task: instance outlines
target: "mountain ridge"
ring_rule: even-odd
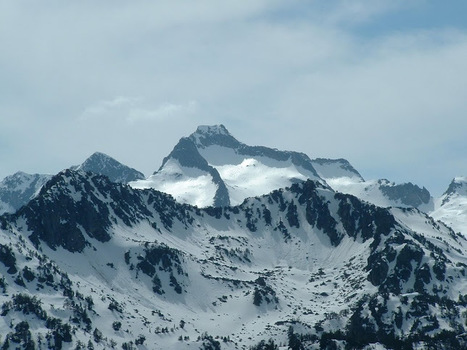
[[[37,195],[41,189],[53,176],[46,174],[28,174],[20,171],[3,179],[0,183],[0,214],[5,213],[14,213]],[[113,158],[101,152],[95,152],[79,165],[72,166],[67,169],[87,171],[109,177],[110,180],[115,182],[124,183],[145,178],[142,173],[119,162]]]
[[[164,159],[160,168],[146,180],[131,182],[130,185],[136,188],[154,188],[169,193],[182,202],[202,207],[211,206],[225,206],[231,204],[238,204],[248,197],[265,194],[277,188],[285,187],[295,182],[308,179],[321,180],[313,166],[308,156],[303,153],[279,150],[262,146],[249,146],[235,139],[222,124],[213,126],[200,126],[190,135],[181,139],[170,154]]]
[[[158,349],[220,348],[238,349],[272,339],[277,344],[291,344],[295,341],[308,348],[362,348],[369,346],[388,348],[421,345],[450,349],[460,348],[466,344],[460,336],[464,333],[466,294],[466,239],[415,209],[387,209],[368,204],[353,196],[335,192],[319,182],[308,180],[263,196],[248,199],[238,206],[201,208],[177,203],[172,197],[152,189],[140,190],[109,181],[107,177],[79,171],[66,170],[55,176],[32,201],[15,214],[0,216],[0,270],[5,291],[0,297],[3,316],[0,331],[11,344],[37,343],[41,338],[51,349],[90,343],[96,348],[149,346]],[[103,230],[98,234],[91,225],[96,225]],[[60,241],[55,239],[66,234],[68,239]],[[73,242],[81,242],[78,250]]]

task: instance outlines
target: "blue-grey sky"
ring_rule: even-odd
[[[71,165],[80,163],[95,151],[101,151],[149,175],[157,169],[179,139],[193,132],[198,124],[224,124],[236,138],[245,143],[306,152],[310,157],[347,158],[366,179],[385,178],[397,182],[412,182],[426,187],[435,195],[441,194],[454,176],[467,174],[467,3],[462,0],[443,1],[413,0],[340,0],[293,1],[257,0],[244,1],[230,0],[113,1],[5,0],[0,3],[0,179],[19,170],[31,173],[55,173]]]

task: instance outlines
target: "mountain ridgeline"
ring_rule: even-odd
[[[39,348],[40,344],[49,348],[75,347],[90,343],[96,348],[145,346],[158,349],[198,347],[202,349],[219,348],[232,349],[269,343],[288,344],[295,342],[304,348],[361,348],[374,344],[390,349],[422,345],[431,348],[459,349],[466,346],[465,331],[467,296],[465,292],[466,268],[466,239],[415,209],[386,209],[363,202],[354,196],[338,193],[317,181],[307,180],[263,196],[249,199],[237,206],[199,208],[177,202],[170,196],[152,189],[140,190],[110,181],[107,177],[79,171],[65,170],[52,178],[34,199],[15,213],[1,216],[0,270],[2,274],[2,340],[5,347]]]
[[[275,189],[289,186],[296,182],[311,179],[325,183],[319,176],[315,170],[310,159],[303,153],[285,151],[259,146],[249,146],[240,142],[233,137],[223,125],[217,126],[201,126],[192,134],[188,137],[182,138],[172,151],[164,160],[159,170],[147,179],[130,183],[134,188],[152,188],[172,194],[178,201],[200,207],[214,206],[219,207],[239,204],[248,197],[266,194]]]

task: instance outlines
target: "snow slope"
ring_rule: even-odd
[[[443,221],[451,227],[457,232],[460,232],[467,237],[467,177],[455,177],[452,181],[447,190],[438,200],[437,198],[435,209],[430,214],[434,219]]]
[[[106,177],[67,170],[54,177],[32,201],[13,215],[0,217],[0,273],[4,292],[0,296],[1,309],[0,334],[9,339],[11,347],[31,341],[37,344],[41,339],[44,349],[60,343],[67,348],[91,346],[95,348],[202,349],[244,349],[271,338],[277,344],[289,345],[291,329],[306,348],[317,349],[327,344],[361,348],[367,345],[387,349],[411,345],[444,344],[464,345],[460,336],[465,330],[466,317],[464,296],[467,292],[467,241],[415,209],[386,209],[367,204],[355,197],[336,192],[318,182],[300,182],[285,190],[277,190],[265,196],[248,199],[239,206],[201,209],[176,203],[170,196],[150,189],[140,190],[110,182]]]

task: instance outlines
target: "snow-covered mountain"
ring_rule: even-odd
[[[432,197],[426,188],[421,188],[411,183],[396,184],[387,180],[373,180],[365,181],[356,169],[345,159],[333,159],[317,158],[312,160],[306,155],[302,153],[278,150],[260,146],[249,146],[236,140],[222,124],[212,126],[201,126],[188,137],[182,138],[169,155],[164,159],[160,169],[148,178],[129,183],[135,188],[153,188],[172,195],[180,202],[195,205],[199,207],[236,205],[242,203],[246,198],[266,194],[276,189],[287,187],[295,183],[309,179],[319,181],[330,186],[337,191],[354,195],[375,205],[386,207],[394,206],[415,207],[424,211],[432,211],[434,206]]]
[[[0,331],[3,348],[186,349],[273,349],[275,345],[300,349],[391,349],[414,348],[459,349],[466,347],[467,295],[467,240],[446,226],[415,209],[386,209],[369,204],[353,196],[336,192],[317,181],[303,181],[263,196],[248,199],[239,206],[199,208],[177,202],[170,196],[151,189],[140,190],[109,181],[107,177],[79,171],[66,170],[52,178],[34,199],[14,214],[0,216],[0,300],[1,309]]]
[[[129,184],[135,188],[153,188],[171,194],[180,202],[195,205],[199,207],[236,205],[241,203],[246,198],[269,193],[275,189],[287,187],[294,183],[308,179],[321,180],[307,155],[296,152],[285,151],[259,146],[249,146],[236,140],[222,124],[214,126],[200,126],[190,137],[182,138],[172,151],[164,160],[159,170],[145,180],[133,182]]]
[[[0,214],[7,213],[13,213],[30,200],[36,196],[42,186],[52,177],[51,175],[37,174],[29,174],[22,172],[18,172],[6,177],[0,183]]]
[[[320,158],[312,160],[312,163],[320,177],[325,180],[328,185],[336,191],[352,195],[378,206],[385,207],[414,207],[426,212],[431,212],[434,208],[434,200],[427,189],[410,183],[397,184],[386,179],[372,180],[365,180],[359,173],[347,160],[341,159],[325,159]]]
[[[327,183],[335,190],[340,192],[354,195],[373,204],[383,207],[414,207],[426,212],[431,212],[434,207],[434,201],[429,192],[426,188],[422,188],[411,183],[397,184],[386,179],[362,181],[356,181],[346,178],[336,178],[332,179],[326,179]]]
[[[467,177],[457,177],[453,179],[445,193],[436,201],[436,206],[434,211],[429,214],[436,219],[441,220],[453,228],[456,232],[460,232],[467,237]]]
[[[85,171],[107,176],[111,181],[121,183],[128,183],[132,181],[140,180],[145,178],[145,175],[135,169],[127,166],[119,162],[113,158],[101,152],[95,152],[80,165],[71,167],[71,169]]]
[[[0,182],[0,214],[7,213],[13,213],[28,202],[37,195],[44,184],[53,177],[52,175],[42,174],[29,174],[22,172],[19,172],[7,177]],[[119,162],[107,155],[99,152],[95,152],[80,165],[70,167],[70,169],[90,172],[107,176],[112,182],[125,183],[145,178],[142,173]]]

